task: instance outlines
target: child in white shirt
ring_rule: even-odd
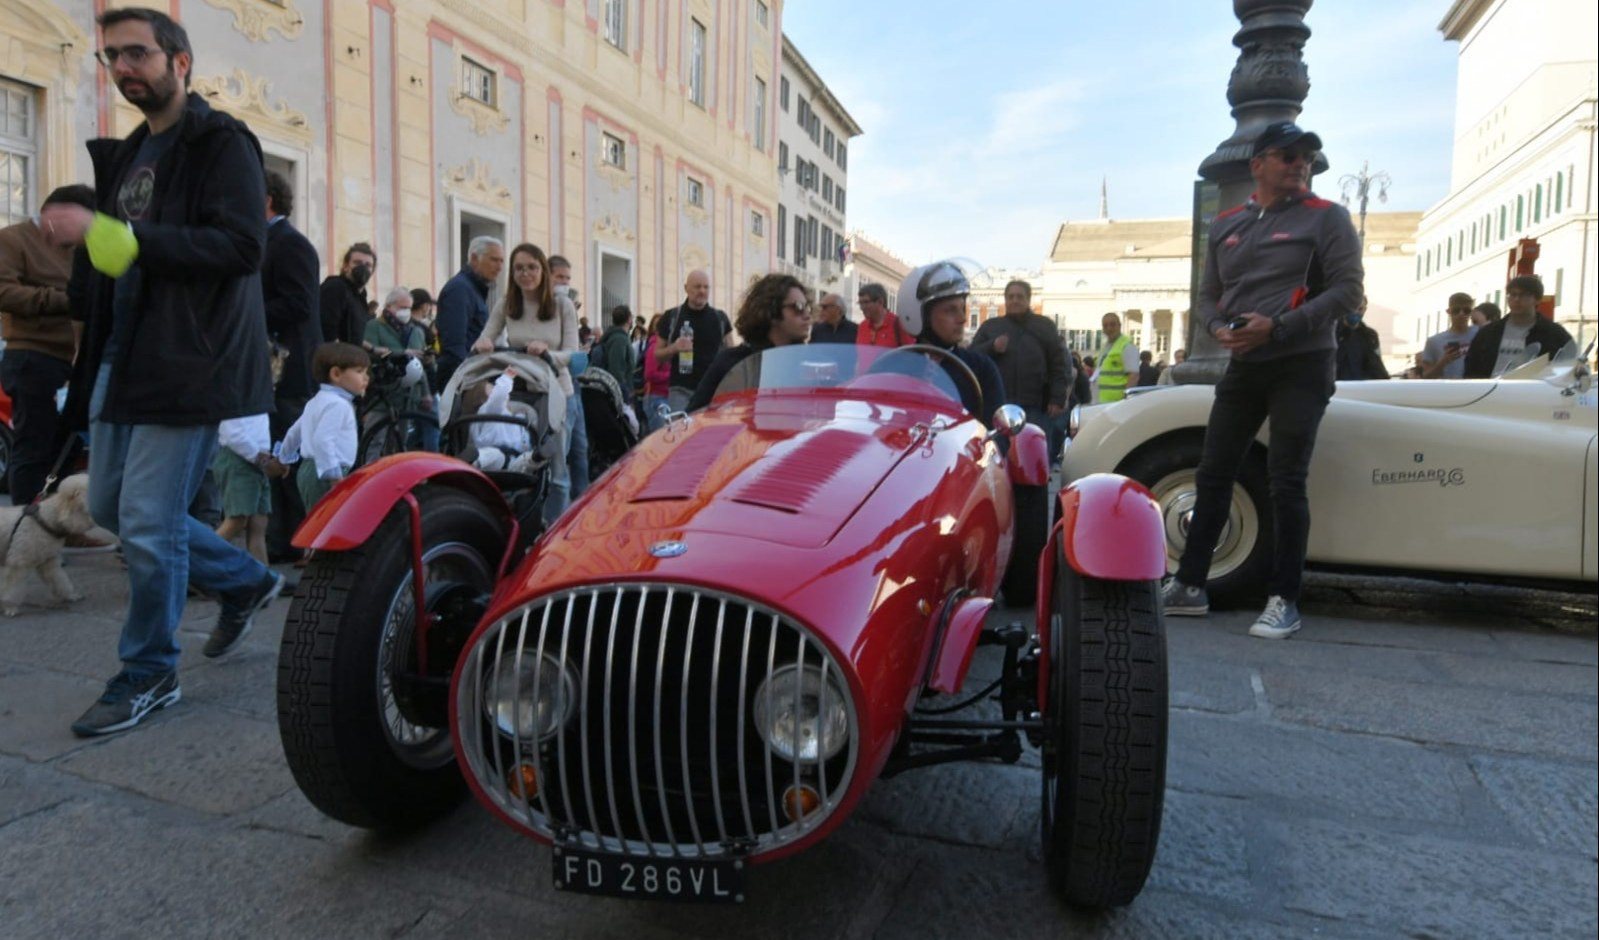
[[[296,473],[296,484],[307,512],[354,466],[358,445],[354,398],[364,393],[369,381],[370,358],[361,347],[341,342],[329,342],[317,347],[313,357],[313,373],[321,384],[319,390],[306,405],[302,415],[285,434],[279,457],[284,464],[300,461]]]
[[[506,470],[514,472],[528,472],[532,462],[531,437],[527,428],[518,425],[500,422],[482,422],[471,424],[471,438],[477,453],[474,464],[484,470]],[[495,381],[486,399],[476,412],[480,415],[510,416],[508,404],[516,373],[513,368],[507,368]]]
[[[262,414],[220,421],[218,428],[219,448],[212,461],[212,471],[221,499],[223,519],[215,532],[227,542],[243,534],[249,553],[263,564],[267,563],[266,534],[271,507],[271,489],[269,476],[286,475],[287,470],[271,456],[269,415]]]

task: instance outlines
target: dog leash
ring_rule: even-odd
[[[9,551],[10,545],[14,543],[16,534],[25,520],[32,519],[36,525],[52,536],[64,541],[72,534],[56,528],[45,521],[41,514],[40,507],[45,494],[41,491],[40,495],[32,502],[25,507],[13,525],[4,551],[0,551],[0,565],[4,564]]]

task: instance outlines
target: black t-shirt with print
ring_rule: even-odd
[[[156,186],[156,166],[170,148],[176,135],[175,128],[146,137],[117,187],[116,216],[124,222],[141,222],[151,217]],[[113,328],[101,361],[110,362],[121,334],[129,320],[130,311],[139,294],[141,270],[136,263],[115,282],[113,309]]]
[[[678,356],[674,355],[669,361],[671,372],[670,386],[687,389],[692,392],[696,389],[724,344],[725,335],[732,329],[726,313],[707,305],[697,311],[684,305],[670,310],[661,318],[657,331],[665,342],[675,341],[684,322],[694,331],[694,358],[693,369],[687,373],[680,370]]]

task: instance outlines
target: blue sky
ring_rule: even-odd
[[[1101,176],[1107,178],[1111,218],[1187,217],[1197,165],[1235,129],[1224,94],[1238,52],[1230,41],[1239,26],[1228,0],[1128,0],[1116,4],[1079,0],[787,0],[782,28],[865,131],[850,143],[848,225],[868,233],[911,263],[957,254],[991,265],[1034,268],[1042,264],[1061,221],[1097,218]],[[1338,197],[1337,177],[1368,164],[1392,176],[1386,210],[1425,210],[1448,193],[1457,48],[1436,30],[1448,0],[1318,0],[1305,19],[1313,32],[1304,49],[1312,86],[1299,122],[1322,135],[1333,169],[1314,184],[1324,195]]]

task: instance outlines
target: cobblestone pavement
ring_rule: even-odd
[[[275,652],[287,601],[273,606],[240,651],[215,663],[198,656],[216,605],[194,601],[184,624],[183,702],[137,730],[105,739],[80,742],[67,728],[117,666],[114,651],[125,587],[114,556],[76,558],[68,570],[92,598],[63,611],[33,606],[0,623],[0,936],[8,938],[115,937],[703,937],[1221,937],[1584,937],[1599,933],[1596,837],[1596,655],[1594,598],[1330,578],[1315,581],[1304,632],[1287,643],[1250,639],[1244,612],[1169,623],[1172,705],[1166,815],[1158,859],[1146,891],[1126,910],[1090,916],[1061,907],[1048,891],[1037,845],[1039,776],[1033,751],[1018,766],[954,765],[880,781],[853,817],[827,842],[795,858],[751,871],[751,902],[739,908],[650,904],[561,895],[553,890],[549,851],[502,828],[473,802],[411,836],[378,836],[321,818],[296,791],[282,757],[274,717]]]

